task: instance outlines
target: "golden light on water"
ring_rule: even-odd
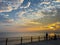
[[[55,34],[54,33],[50,33],[49,36],[54,36]]]

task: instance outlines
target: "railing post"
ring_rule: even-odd
[[[8,38],[6,38],[6,45],[8,45]]]
[[[21,45],[22,45],[22,36],[21,38]]]
[[[32,35],[31,37],[31,44],[32,42]]]
[[[40,36],[38,36],[38,40],[40,43]]]

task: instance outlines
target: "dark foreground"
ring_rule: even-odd
[[[21,45],[60,45],[60,40],[44,40],[46,41],[35,42],[29,43],[25,43]],[[16,45],[20,45],[22,44],[18,44]]]
[[[47,34],[49,33],[46,33],[46,35],[41,37],[42,36],[31,36],[21,37],[17,37],[5,38],[0,38],[0,45],[60,45],[60,35],[57,35],[55,34],[51,36]]]

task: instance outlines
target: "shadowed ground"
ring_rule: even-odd
[[[23,44],[21,45],[54,45],[60,45],[60,40],[48,40],[44,41],[37,42],[27,43]],[[22,44],[16,44],[18,45]]]

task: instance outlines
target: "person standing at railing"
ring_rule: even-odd
[[[57,38],[56,34],[54,34],[54,40],[58,39]]]
[[[48,33],[46,33],[46,37],[45,37],[47,41],[48,39]]]
[[[6,38],[6,45],[8,45],[8,38]]]

